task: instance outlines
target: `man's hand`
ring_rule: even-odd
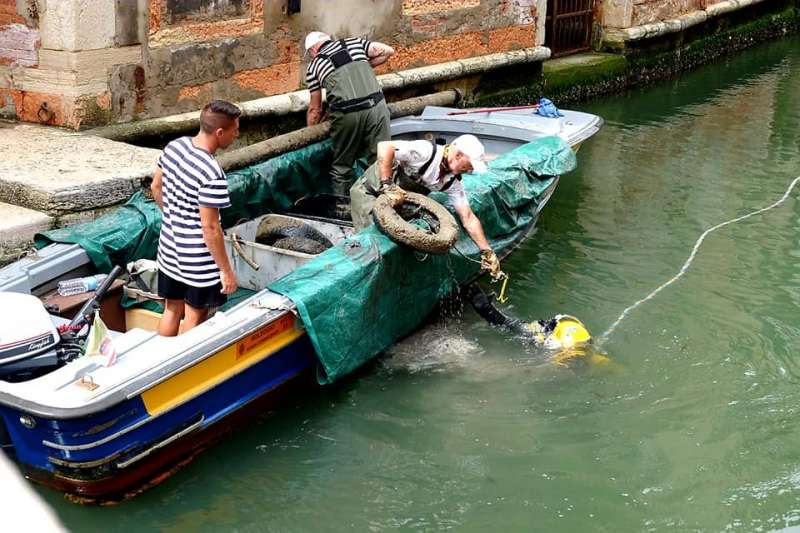
[[[481,270],[489,273],[494,280],[502,279],[505,275],[501,269],[500,263],[495,253],[490,249],[481,250],[480,256]]]
[[[406,195],[406,191],[397,185],[393,183],[389,184],[384,184],[381,188],[379,192],[385,195],[389,198],[390,203],[393,207],[397,207],[402,204],[405,200]]]
[[[225,271],[221,271],[221,281],[222,287],[220,292],[226,295],[231,294],[236,291],[238,286],[236,276],[232,270],[227,270]]]

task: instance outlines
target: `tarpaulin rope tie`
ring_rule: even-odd
[[[696,242],[689,257],[677,274],[659,286],[649,294],[625,309],[612,325],[602,334],[597,343],[602,345],[617,327],[628,314],[639,306],[657,295],[661,291],[679,279],[688,269],[706,236],[714,231],[727,225],[741,221],[774,208],[783,203],[788,197],[793,189],[800,180],[800,175],[793,180],[784,194],[779,200],[770,205],[716,225],[703,232]]]

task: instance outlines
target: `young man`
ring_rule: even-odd
[[[502,275],[498,258],[489,245],[480,221],[472,211],[460,180],[462,173],[471,172],[481,173],[486,171],[484,145],[473,135],[466,134],[458,137],[447,145],[439,145],[429,141],[387,141],[379,143],[377,149],[377,162],[366,170],[363,176],[356,181],[350,192],[352,218],[356,232],[372,223],[371,215],[373,204],[378,194],[387,194],[395,206],[403,203],[405,196],[404,188],[444,192],[460,219],[466,231],[481,251],[481,267],[497,279]]]
[[[165,299],[164,312],[159,324],[159,335],[174,336],[178,334],[181,319],[184,318],[183,330],[187,331],[206,320],[210,308],[220,306],[237,287],[237,281],[225,249],[219,210],[230,206],[226,176],[214,157],[216,150],[229,146],[239,135],[239,118],[241,111],[232,103],[215,99],[202,109],[200,130],[196,136],[179,138],[169,143],[160,157],[151,188],[154,198],[162,212],[162,223],[157,258],[159,268],[158,294]]]
[[[332,193],[339,196],[346,196],[353,180],[352,167],[357,158],[367,156],[370,164],[375,160],[375,148],[378,142],[390,139],[390,117],[382,91],[372,68],[387,61],[394,51],[390,46],[360,38],[351,38],[333,41],[326,33],[315,31],[308,34],[305,40],[305,49],[312,59],[307,68],[306,83],[310,92],[310,103],[307,114],[307,125],[311,126],[320,122],[322,115],[322,88],[326,89],[326,98],[329,105],[331,120],[330,136],[333,144],[334,158],[331,170]]]

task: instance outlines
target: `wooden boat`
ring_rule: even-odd
[[[226,228],[226,242],[241,285],[251,289],[242,300],[221,310],[201,325],[177,337],[167,338],[156,335],[158,313],[138,306],[122,306],[123,292],[135,293],[135,289],[107,279],[99,306],[99,314],[109,327],[117,355],[115,364],[106,367],[93,356],[74,357],[74,345],[63,339],[70,334],[71,317],[96,295],[92,292],[65,297],[54,294],[56,282],[98,272],[98,254],[76,244],[54,243],[0,270],[0,444],[30,478],[90,501],[125,498],[182,464],[237,423],[263,411],[264,405],[320,370],[320,345],[310,331],[306,307],[269,287],[333,252],[349,254],[358,242],[349,223],[316,214],[295,213],[266,215]],[[402,139],[445,137],[445,141],[463,133],[474,133],[484,141],[491,155],[503,154],[524,144],[557,134],[575,149],[600,129],[601,118],[568,110],[561,119],[543,119],[529,112],[509,111],[449,114],[460,110],[430,107],[420,116],[393,121],[392,136]],[[335,246],[319,256],[255,243],[255,232],[263,217],[287,216],[324,234]],[[497,252],[506,255],[533,230],[539,213],[557,186],[558,176],[551,177],[512,238],[499,241]],[[403,330],[393,330],[383,341],[388,345],[420,323],[428,309],[420,309]],[[379,254],[388,258],[391,241],[379,241]],[[380,349],[365,348],[367,357],[377,356]],[[254,261],[261,266],[257,272],[247,263]],[[373,242],[381,237],[373,227]],[[472,270],[459,281],[476,274]]]

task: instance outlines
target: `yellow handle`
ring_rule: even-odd
[[[502,303],[505,303],[508,299],[505,294],[507,285],[509,278],[508,274],[502,273],[502,278],[497,278],[503,280],[500,292],[496,300]]]

